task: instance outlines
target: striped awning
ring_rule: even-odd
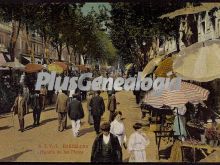
[[[196,85],[185,82],[183,82],[182,81],[180,90],[172,90],[174,91],[167,90],[163,90],[161,94],[159,95],[153,90],[149,92],[145,95],[144,102],[156,108],[159,108],[165,105],[172,107],[179,107],[184,105],[188,102],[197,102],[205,100],[207,100],[208,96],[210,92],[207,90],[203,88]]]

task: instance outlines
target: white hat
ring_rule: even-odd
[[[69,98],[70,97],[74,96],[72,95],[75,94],[75,90],[70,90]]]
[[[59,93],[62,93],[62,90],[59,90]]]

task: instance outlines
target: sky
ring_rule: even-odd
[[[89,3],[85,3],[85,4],[82,9],[82,11],[85,15],[86,14],[90,11],[91,11],[92,7],[93,7],[95,11],[98,11],[98,6],[101,5],[102,6],[103,5],[108,9],[109,9],[110,11],[111,7],[109,3],[103,3],[95,2],[91,2]]]

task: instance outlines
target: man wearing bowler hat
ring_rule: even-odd
[[[93,144],[91,156],[91,162],[122,162],[122,150],[117,137],[114,135],[110,133],[110,123],[108,122],[106,122],[101,125],[101,127],[102,133],[98,136],[96,138]]]

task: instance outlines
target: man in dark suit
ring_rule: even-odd
[[[73,94],[71,99],[71,97],[70,96],[68,103],[68,115],[71,120],[72,125],[73,135],[76,137],[78,137],[79,133],[80,125],[80,118],[81,120],[84,116],[84,113],[83,108],[81,102],[77,100],[77,94]]]
[[[91,113],[93,117],[94,121],[94,127],[97,135],[98,133],[99,135],[99,131],[100,125],[101,117],[103,114],[105,110],[105,106],[104,101],[102,97],[100,95],[101,92],[99,91],[97,91],[95,96],[91,99],[90,105],[91,109]]]
[[[101,130],[104,132],[98,136],[95,140],[92,147],[91,160],[91,162],[122,162],[122,149],[119,142],[117,137],[114,135],[110,133],[110,125],[108,122],[101,124]]]
[[[36,92],[32,91],[32,95],[30,96],[31,100],[31,106],[33,110],[33,117],[34,121],[33,126],[39,126],[40,122],[40,117],[43,106],[43,101],[41,100],[44,100],[40,97],[42,96],[40,95]]]
[[[108,101],[108,110],[110,111],[109,122],[112,122],[114,117],[114,115],[116,108],[116,103],[117,105],[116,100],[115,93],[113,92],[110,97]]]

